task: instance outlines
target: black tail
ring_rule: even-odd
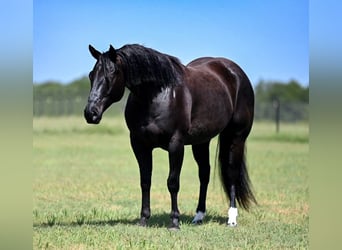
[[[227,198],[231,199],[231,188],[233,184],[235,187],[235,197],[239,204],[241,206],[245,209],[248,210],[252,202],[258,204],[253,194],[249,177],[247,169],[245,162],[245,145],[244,141],[237,143],[232,143],[227,140],[221,134],[218,141],[219,152],[218,156],[218,160],[220,167],[220,175],[222,184],[227,197]]]

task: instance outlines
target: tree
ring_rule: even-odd
[[[292,80],[287,83],[275,82],[268,82],[260,81],[255,88],[255,94],[257,102],[271,102],[275,100],[279,100],[281,102],[292,102],[309,103],[309,87],[305,87],[301,86],[297,81]]]

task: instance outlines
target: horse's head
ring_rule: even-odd
[[[103,112],[113,103],[118,101],[123,97],[125,87],[122,73],[119,68],[119,64],[116,51],[111,45],[109,51],[102,53],[98,51],[89,44],[89,50],[92,56],[97,60],[93,70],[89,73],[89,77],[91,85],[91,90],[88,98],[88,102],[85,108],[84,113],[85,118],[88,123],[97,124],[99,123],[102,117]]]

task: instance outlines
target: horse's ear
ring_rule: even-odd
[[[92,56],[97,60],[98,60],[101,54],[102,53],[98,51],[93,47],[91,47],[93,46],[89,44],[89,50]]]
[[[111,61],[115,63],[116,62],[116,58],[117,56],[116,51],[112,45],[110,45],[109,52],[109,57]]]

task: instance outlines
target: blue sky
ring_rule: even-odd
[[[226,0],[210,1],[193,0],[183,1],[141,1],[136,0],[116,1],[105,0],[99,1],[72,1],[56,0],[52,1],[34,0],[33,43],[33,83],[39,83],[50,80],[66,83],[88,74],[95,62],[88,51],[88,43],[101,51],[107,51],[110,43],[116,48],[132,43],[138,43],[143,45],[177,57],[185,64],[198,57],[205,56],[219,56],[231,59],[241,66],[255,85],[260,80],[270,80],[287,81],[294,79],[307,86],[309,82],[309,33],[308,1],[297,0],[231,1]]]

